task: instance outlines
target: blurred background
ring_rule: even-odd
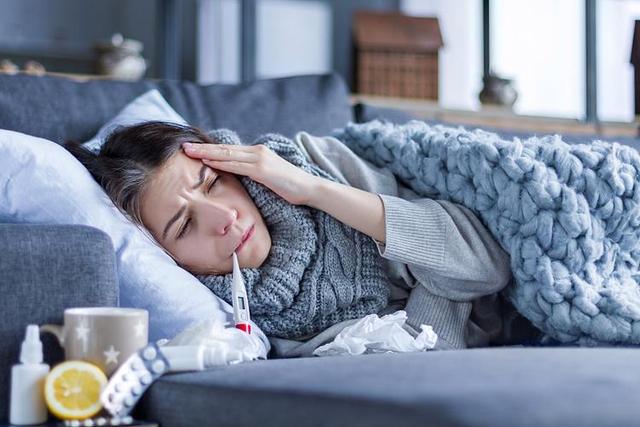
[[[640,20],[640,0],[189,0],[0,0],[0,56],[3,72],[58,73],[95,78],[164,78],[189,80],[203,84],[244,82],[256,79],[335,71],[343,76],[353,94],[422,101],[430,108],[475,112],[488,108],[501,109],[515,115],[573,119],[587,123],[610,122],[635,123],[637,118],[633,57],[636,19]]]

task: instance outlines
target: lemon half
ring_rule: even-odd
[[[99,367],[89,362],[73,360],[60,363],[54,367],[46,377],[44,395],[49,410],[60,419],[82,419],[91,417],[99,412],[102,408],[100,397],[101,392],[107,384],[107,377]]]

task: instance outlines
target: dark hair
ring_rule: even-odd
[[[138,225],[144,227],[141,216],[141,197],[146,185],[171,157],[180,151],[183,142],[201,143],[217,143],[198,127],[158,121],[149,121],[134,125],[117,127],[106,138],[97,155],[75,141],[67,141],[62,145],[87,168],[93,177],[104,189],[117,208]]]

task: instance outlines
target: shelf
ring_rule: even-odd
[[[465,125],[486,126],[517,131],[531,131],[543,133],[559,133],[596,134],[602,136],[623,136],[638,137],[638,120],[631,122],[609,122],[589,123],[578,119],[538,116],[517,114],[506,108],[484,106],[480,111],[448,109],[439,106],[437,101],[395,98],[357,94],[351,94],[352,103],[360,102],[375,106],[400,109],[421,118],[438,120]]]
[[[77,44],[62,44],[51,41],[30,41],[22,45],[18,44],[14,44],[0,43],[0,57],[5,56],[15,56],[32,58],[55,59],[68,59],[80,61],[94,61],[97,56],[93,49],[85,45]]]

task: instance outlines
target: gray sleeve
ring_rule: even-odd
[[[446,201],[427,198],[408,200],[378,193],[383,202],[385,210],[385,244],[376,241],[381,257],[406,263],[412,274],[434,294],[456,301],[469,301],[502,290],[509,282],[511,277],[510,260],[508,255],[472,211],[461,205]]]
[[[375,193],[381,198],[385,211],[385,244],[375,241],[381,256],[390,260],[406,263],[413,276],[436,295],[456,301],[469,301],[499,291],[507,285],[511,277],[508,254],[504,251],[472,211],[461,205],[446,201],[427,198],[414,198],[408,200],[399,196],[417,195],[400,185],[391,171],[376,166],[358,156],[343,143],[332,137],[316,137],[303,132],[297,134],[295,140],[309,158],[353,187]]]

